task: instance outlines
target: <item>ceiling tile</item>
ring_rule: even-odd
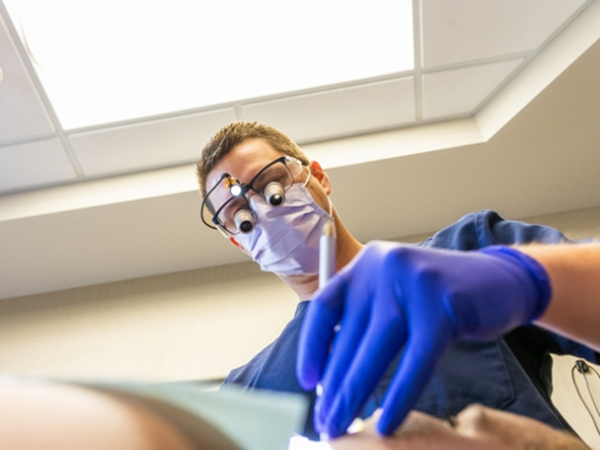
[[[351,87],[263,102],[243,106],[243,115],[246,120],[255,120],[278,127],[298,142],[308,142],[338,136],[355,134],[368,131],[387,128],[415,121],[414,92],[414,80],[412,76],[400,79],[390,80]]]
[[[182,116],[80,133],[69,134],[69,139],[86,176],[93,176],[139,170],[194,161],[200,156],[200,152],[206,142],[223,126],[237,119],[233,107],[216,111],[199,113]]]
[[[76,179],[76,175],[73,168],[68,159],[62,144],[58,138],[44,140],[15,145],[0,147],[0,193]]]
[[[496,63],[438,72],[423,75],[423,119],[429,119],[445,116],[470,113],[489,95],[525,60],[518,59]]]
[[[34,137],[54,132],[54,128],[31,80],[15,48],[2,17],[0,15],[0,65],[4,75],[0,83],[0,142]]]
[[[447,64],[457,63],[536,49],[576,11],[584,4],[586,0],[513,0],[491,1],[455,0],[422,0],[422,31],[423,67],[427,68]]]

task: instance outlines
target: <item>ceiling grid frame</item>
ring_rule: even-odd
[[[446,71],[466,68],[494,63],[526,58],[527,62],[541,50],[541,46],[538,52],[538,49],[526,51],[510,53],[484,58],[475,59],[464,62],[459,62],[435,66],[428,68],[421,68],[421,74],[429,74]]]
[[[5,147],[9,147],[15,145],[31,143],[45,140],[54,138],[58,137],[56,133],[46,133],[38,135],[23,138],[9,139],[0,141],[0,149]]]

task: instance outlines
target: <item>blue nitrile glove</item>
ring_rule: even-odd
[[[313,389],[321,380],[323,392],[315,408],[315,426],[333,438],[343,434],[360,411],[395,356],[404,348],[398,368],[386,393],[378,429],[383,434],[392,434],[415,404],[447,347],[458,339],[487,340],[503,334],[515,327],[538,318],[547,307],[551,294],[549,279],[543,267],[532,258],[512,248],[497,246],[478,251],[466,252],[418,248],[389,242],[372,242],[318,294],[309,307],[300,335],[297,374],[303,389]]]

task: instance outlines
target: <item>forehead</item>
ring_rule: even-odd
[[[232,149],[211,171],[207,176],[206,185],[207,190],[210,190],[220,178],[223,173],[227,173],[244,183],[249,183],[256,174],[266,165],[277,158],[283,155],[283,153],[274,149],[269,143],[262,139],[258,138],[252,138],[244,141]]]

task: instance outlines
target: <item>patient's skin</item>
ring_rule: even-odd
[[[563,432],[555,430],[539,422],[526,417],[491,409],[478,405],[472,405],[464,410],[456,417],[454,427],[448,423],[428,415],[413,411],[393,436],[383,437],[376,432],[375,425],[380,415],[378,411],[366,421],[364,430],[358,433],[344,436],[330,442],[333,450],[410,450],[473,450],[477,449],[500,450],[590,450],[582,441]]]
[[[0,448],[15,450],[36,450],[42,448],[69,450],[190,450],[194,448],[181,431],[150,410],[97,391],[71,385],[26,382],[22,383],[0,384]],[[380,412],[365,422],[365,429],[358,433],[344,436],[330,442],[333,450],[434,450],[438,449],[457,450],[473,450],[477,449],[496,450],[590,450],[580,440],[528,418],[475,405],[466,409],[457,416],[453,427],[449,423],[418,412],[412,412],[392,437],[381,437],[374,428]]]
[[[0,385],[0,448],[15,450],[53,449],[70,450],[168,450],[189,450],[193,448],[180,432],[166,421],[144,408],[124,402],[107,395],[80,387],[45,383],[22,383],[16,384]]]

